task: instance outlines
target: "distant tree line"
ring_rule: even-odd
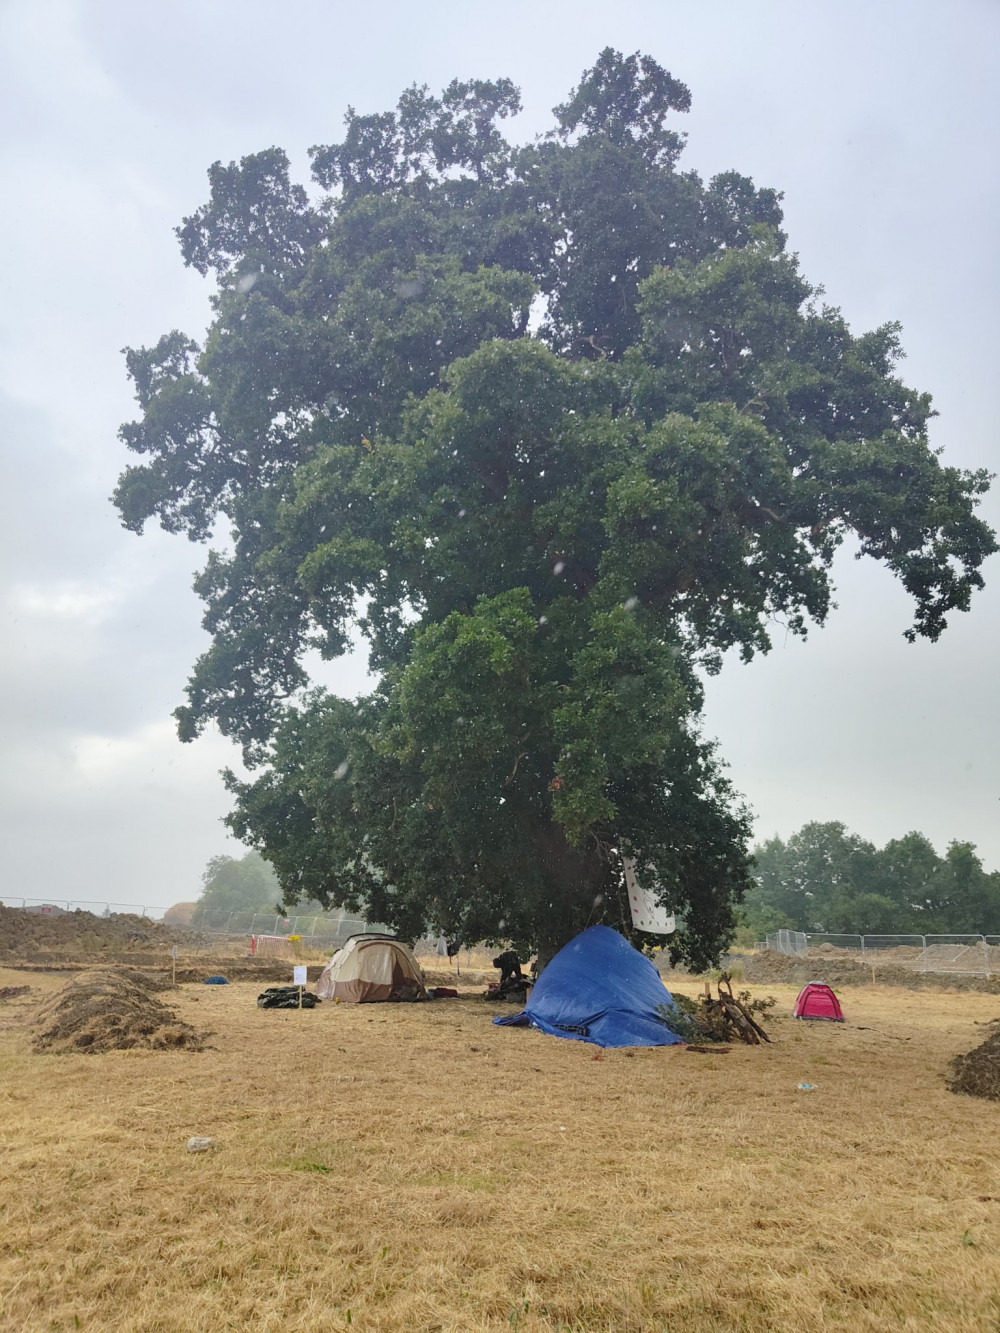
[[[221,854],[210,859],[202,876],[202,890],[192,915],[192,924],[196,926],[208,925],[232,913],[275,911],[282,895],[272,866],[254,849],[239,858]]]
[[[1000,872],[986,872],[973,844],[953,840],[941,857],[924,835],[914,831],[879,848],[837,822],[808,823],[784,842],[777,836],[755,848],[754,886],[743,901],[744,923],[759,937],[783,927],[803,931],[866,934],[891,933],[969,933],[1000,934]]]
[[[215,927],[235,913],[243,917],[257,912],[265,917],[270,914],[284,918],[289,914],[282,905],[282,890],[273,866],[255,849],[238,858],[223,854],[210,858],[202,877],[202,889],[191,915],[191,924],[197,927]],[[320,903],[313,899],[300,902],[289,909],[294,916],[320,915],[329,911]]]

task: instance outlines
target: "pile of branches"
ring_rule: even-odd
[[[690,1045],[697,1042],[726,1043],[736,1040],[749,1044],[769,1043],[770,1039],[762,1026],[777,1001],[772,997],[753,999],[749,991],[742,991],[734,995],[730,977],[723,973],[717,984],[717,996],[713,998],[710,982],[705,982],[704,994],[697,1002],[675,994],[672,1004],[664,1007],[663,1014],[670,1027]]]

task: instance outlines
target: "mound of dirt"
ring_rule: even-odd
[[[948,1085],[952,1091],[994,1100],[1000,1100],[1000,1020],[992,1024],[992,1033],[985,1041],[966,1054],[955,1057],[951,1063],[952,1074],[948,1081]]]
[[[81,956],[100,954],[119,956],[129,952],[156,951],[169,956],[170,945],[177,943],[186,952],[208,942],[204,937],[179,928],[172,928],[142,916],[126,913],[97,916],[83,910],[47,915],[0,905],[0,957],[5,964],[12,958],[41,961],[44,957],[72,955]]]
[[[833,986],[871,985],[874,971],[876,984],[897,986],[914,990],[971,990],[1000,994],[1000,977],[979,975],[968,973],[919,971],[899,964],[871,963],[826,953],[804,958],[790,957],[771,949],[747,955],[731,955],[728,961],[741,969],[744,980],[760,984],[768,982],[802,985],[809,981],[822,981]]]
[[[178,1019],[174,1011],[155,997],[156,992],[172,988],[170,982],[133,969],[95,969],[84,972],[44,1003],[39,1012],[34,1047],[37,1052],[62,1052],[93,1053],[136,1048],[158,1049],[183,1048],[195,1050],[203,1049],[208,1036]]]
[[[872,970],[851,959],[834,957],[828,954],[814,959],[789,957],[771,949],[729,960],[739,965],[746,981],[758,983],[777,982],[799,985],[811,980],[821,980],[831,985],[871,984]]]

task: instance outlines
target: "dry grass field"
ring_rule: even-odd
[[[853,988],[843,995],[848,1025],[802,1024],[788,1018],[794,991],[780,986],[774,1046],[706,1056],[679,1049],[612,1051],[489,1024],[494,1007],[474,997],[412,1006],[323,1006],[306,1013],[257,1010],[255,983],[185,987],[162,995],[188,1023],[214,1032],[209,1051],[129,1051],[96,1056],[31,1054],[32,1009],[66,977],[0,970],[0,985],[32,983],[32,995],[0,1006],[0,1327],[4,1330],[113,1330],[117,1333],[330,1330],[400,1333],[510,1331],[816,1333],[829,1330],[984,1330],[1000,1328],[1000,1104],[948,1093],[943,1077],[950,1056],[978,1044],[1000,1005],[991,995]],[[196,1156],[185,1151],[191,1134],[215,1137],[218,1150]]]

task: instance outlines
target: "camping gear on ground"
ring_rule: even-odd
[[[315,986],[318,998],[357,1003],[427,999],[423,974],[411,950],[405,943],[385,934],[365,933],[352,936],[332,955]]]
[[[320,1002],[319,998],[314,994],[294,985],[269,987],[257,997],[257,1007],[271,1009],[310,1009]]]
[[[824,982],[810,982],[802,989],[797,998],[793,1010],[793,1018],[816,1019],[843,1022],[844,1018],[840,1004],[832,988]]]
[[[531,980],[523,975],[518,955],[512,949],[502,953],[492,960],[492,965],[501,971],[500,983],[490,983],[485,998],[505,1001],[509,1000],[521,1004],[525,1003],[528,991],[532,984]]]
[[[228,985],[228,979],[224,976],[220,974],[215,974],[205,978],[203,984],[210,985]]]
[[[437,987],[427,990],[428,997],[432,999],[449,998],[458,998],[458,992],[455,988],[447,987]]]
[[[551,1035],[586,1041],[604,1047],[674,1045],[683,1040],[670,1028],[660,1011],[672,1004],[672,998],[653,963],[636,950],[619,933],[601,924],[583,931],[559,951],[545,967],[534,986],[525,1009],[520,1014],[493,1018],[496,1025],[529,1025]]]

